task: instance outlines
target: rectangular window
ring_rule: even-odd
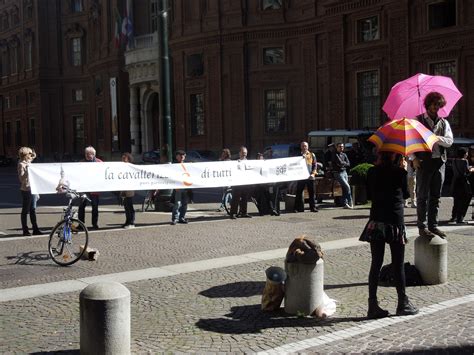
[[[21,121],[19,120],[17,120],[16,123],[15,141],[16,146],[20,147],[21,145],[22,147],[22,142],[21,125]]]
[[[82,65],[82,61],[81,42],[81,38],[73,38],[72,41],[72,62],[73,66],[78,66]]]
[[[71,7],[72,5],[72,12],[81,12],[83,11],[82,4],[82,0],[72,0]]]
[[[2,52],[2,59],[1,57],[2,65],[2,77],[5,77],[9,75],[9,59],[8,50],[4,49]]]
[[[6,122],[5,132],[6,136],[6,144],[7,146],[11,146],[12,144],[12,131],[11,122]]]
[[[158,4],[158,0],[151,0],[150,3],[150,16],[151,32],[155,32],[158,31],[158,19],[159,13]]]
[[[449,77],[456,83],[457,79],[457,68],[456,61],[452,60],[453,61],[449,61],[434,63],[429,64],[429,71],[431,75],[440,75],[444,76]],[[452,126],[457,126],[459,123],[459,114],[458,105],[455,105],[449,116],[449,120]]]
[[[186,61],[187,76],[189,77],[193,77],[202,76],[204,68],[202,54],[193,54],[187,56]]]
[[[264,48],[263,53],[263,61],[265,65],[274,64],[284,64],[285,62],[284,49],[280,47],[276,47],[272,48]]]
[[[34,92],[30,92],[28,96],[28,101],[29,99],[28,103],[30,104],[33,104],[35,100],[35,94]]]
[[[84,116],[82,115],[74,115],[76,116],[72,116],[73,126],[73,146],[74,154],[82,154],[84,147]]]
[[[266,130],[268,133],[279,132],[284,132],[287,130],[286,123],[287,110],[286,95],[286,89],[274,89],[270,90],[265,90],[265,118]]]
[[[371,17],[362,19],[357,21],[357,42],[360,43],[372,41],[380,39],[379,29],[378,16],[373,16]]]
[[[376,70],[361,72],[357,73],[357,114],[359,126],[361,128],[377,128],[380,124],[380,95],[379,72]]]
[[[25,69],[28,70],[32,69],[32,40],[25,42]]]
[[[34,146],[36,143],[36,134],[35,119],[30,117],[29,122],[28,138],[29,144],[30,146]]]
[[[101,107],[97,108],[97,138],[103,140],[104,138],[104,116],[103,109],[104,108]]]
[[[10,64],[11,74],[17,74],[18,70],[18,47],[12,47],[10,50],[11,57],[10,60]]]
[[[7,95],[7,97],[5,97],[5,109],[10,109],[11,105],[10,104],[10,99]]]
[[[205,121],[204,107],[203,98],[203,94],[193,94],[190,96],[191,114],[191,135],[194,136],[204,135],[205,133],[204,127]]]
[[[15,107],[19,107],[21,104],[21,97],[20,95],[16,95],[15,98]]]
[[[455,26],[456,24],[456,0],[446,0],[438,2],[428,5],[428,24],[430,30],[448,27]]]
[[[73,102],[82,102],[83,100],[83,90],[81,89],[74,89],[73,92]]]

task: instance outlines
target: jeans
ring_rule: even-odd
[[[390,247],[392,260],[392,269],[394,273],[394,279],[399,301],[402,300],[406,297],[405,290],[405,282],[404,257],[405,245],[400,243],[389,243]],[[369,275],[369,298],[375,299],[377,296],[377,289],[379,281],[379,276],[382,265],[383,264],[385,248],[385,241],[372,241],[370,243],[372,259]]]
[[[428,228],[430,229],[438,226],[438,218],[439,204],[441,195],[441,191],[444,179],[445,171],[445,165],[441,158],[433,158],[431,159],[427,159],[421,162],[421,167],[417,169],[416,176],[417,183],[416,187],[417,201],[417,225],[419,229],[424,229],[427,227],[426,222],[427,219]]]
[[[98,226],[98,219],[99,211],[98,213],[99,199],[99,195],[94,194],[94,195],[88,193],[87,195],[91,201],[92,213],[92,226]],[[87,206],[88,202],[87,200],[83,200],[83,202],[79,205],[78,212],[78,219],[84,223],[85,221],[85,207]]]
[[[341,185],[343,196],[342,196],[344,205],[345,204],[352,205],[352,199],[351,190],[348,179],[348,175],[346,171],[345,170],[338,172],[334,172],[334,177],[339,183]]]
[[[123,200],[124,209],[125,209],[126,220],[125,225],[134,225],[135,223],[135,211],[133,205],[133,197],[125,197]]]
[[[175,190],[175,194],[174,203],[172,211],[172,221],[180,220],[184,220],[187,211],[188,201],[188,192],[182,189],[178,190],[179,189]]]
[[[32,225],[33,231],[38,231],[39,227],[38,229],[36,214],[36,204],[37,198],[32,195],[30,191],[25,191],[21,190],[22,197],[22,201],[21,220],[22,229],[24,233],[28,232],[27,215],[30,214],[30,220]]]

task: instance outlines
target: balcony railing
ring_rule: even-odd
[[[159,33],[156,32],[152,33],[135,37],[133,39],[129,44],[127,50],[133,50],[157,47],[158,43],[158,34]]]

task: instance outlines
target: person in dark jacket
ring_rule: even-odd
[[[455,222],[458,224],[468,224],[464,220],[466,214],[472,197],[472,187],[468,179],[470,173],[474,172],[474,167],[469,167],[467,158],[468,154],[467,149],[463,148],[459,148],[457,151],[457,159],[453,159],[452,164],[453,174],[452,187],[451,187],[453,199],[452,217],[450,221]]]
[[[352,209],[353,205],[351,191],[348,178],[347,170],[350,166],[350,162],[347,156],[344,152],[344,143],[338,142],[336,145],[336,150],[332,156],[332,169],[334,173],[334,178],[338,181],[341,186],[343,195],[344,208],[348,209]]]
[[[372,260],[369,275],[369,288],[368,311],[367,317],[371,319],[387,317],[389,312],[379,307],[377,299],[377,291],[380,271],[384,260],[385,243],[389,244],[392,258],[392,265],[398,297],[397,315],[410,315],[418,313],[418,309],[410,303],[405,291],[404,253],[407,240],[404,219],[404,200],[409,197],[407,182],[407,172],[399,166],[400,155],[390,152],[381,152],[376,166],[369,169],[368,174],[368,193],[372,203],[369,221],[361,235],[360,240],[370,242]]]

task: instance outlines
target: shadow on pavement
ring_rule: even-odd
[[[343,288],[350,287],[367,286],[368,284],[367,282],[364,282],[360,283],[343,284],[331,285],[324,285],[324,289],[326,290],[330,289]]]
[[[6,256],[7,261],[8,260],[13,261],[10,265],[14,264],[19,265],[34,265],[39,263],[40,262],[46,261],[50,259],[50,258],[49,254],[44,252],[45,251],[29,251],[31,252],[26,252],[18,253],[17,255],[13,256]],[[53,266],[55,265],[50,265]]]
[[[351,215],[347,216],[339,216],[333,217],[333,219],[340,220],[345,220],[362,219],[368,219],[368,216],[366,215]]]
[[[282,307],[278,311],[270,312],[262,312],[260,303],[255,305],[236,306],[231,308],[231,313],[224,315],[228,318],[200,319],[195,325],[204,330],[227,334],[236,334],[259,333],[264,329],[270,328],[301,327],[313,327],[319,325],[330,325],[334,323],[367,321],[367,318],[363,317],[333,318],[322,319],[310,317],[300,317],[286,314]]]
[[[236,282],[223,285],[215,286],[206,290],[198,293],[201,295],[211,298],[238,297],[248,297],[262,294],[266,282],[254,281],[245,281],[243,282]]]
[[[29,354],[33,355],[48,354],[80,354],[80,350],[79,349],[76,349],[72,350],[61,350],[42,352],[35,352]]]

